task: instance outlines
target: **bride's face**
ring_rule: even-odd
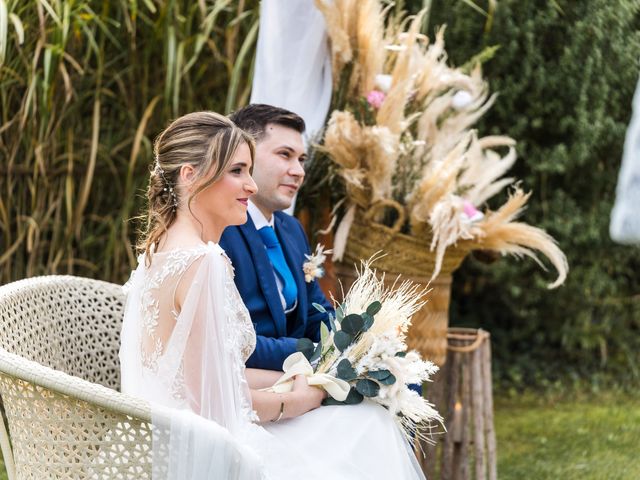
[[[212,222],[216,229],[223,229],[227,226],[244,224],[247,219],[248,198],[257,191],[257,187],[251,176],[250,170],[252,163],[250,152],[248,145],[243,143],[237,148],[236,152],[222,177],[197,195],[198,210],[202,212],[207,220]]]

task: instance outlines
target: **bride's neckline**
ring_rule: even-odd
[[[183,251],[188,251],[197,250],[212,246],[215,247],[219,247],[218,243],[212,241],[208,241],[204,243],[195,244],[190,246],[181,246],[157,252],[155,251],[151,251],[151,255],[164,255],[178,252]]]

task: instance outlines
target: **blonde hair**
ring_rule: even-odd
[[[137,244],[138,251],[144,252],[149,264],[153,250],[157,249],[161,238],[177,218],[177,205],[181,193],[176,187],[180,169],[184,165],[188,164],[194,167],[197,179],[205,179],[187,199],[187,206],[191,211],[191,202],[196,195],[222,177],[237,149],[243,143],[248,144],[253,161],[255,152],[254,141],[250,135],[238,127],[226,117],[215,112],[203,111],[188,114],[178,118],[159,134],[154,143],[155,162],[151,172],[147,194],[148,208],[144,217],[146,225]]]

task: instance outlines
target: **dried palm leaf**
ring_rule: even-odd
[[[399,135],[391,132],[388,128],[380,126],[366,127],[363,132],[363,148],[366,153],[365,157],[368,168],[368,180],[371,187],[372,195],[371,201],[391,198],[392,186],[392,177],[395,170],[399,147]]]
[[[350,25],[349,18],[355,10],[354,0],[315,0],[315,4],[319,11],[324,15],[327,31],[331,42],[332,64],[332,68],[334,79],[334,87],[338,86],[342,70],[353,58],[353,49],[351,39],[352,32],[348,29]]]
[[[362,127],[350,112],[344,111],[334,111],[331,116],[325,131],[325,135],[323,144],[317,147],[322,151],[328,153],[333,160],[340,166],[347,170],[359,168],[362,164],[363,156],[363,132]]]
[[[398,51],[392,74],[392,85],[386,98],[376,116],[376,121],[378,125],[385,126],[393,133],[400,134],[404,129],[406,125],[404,123],[406,106],[414,87],[413,67],[414,69],[413,55],[415,48],[424,11],[415,17],[405,38],[400,46],[403,47]]]
[[[464,197],[476,206],[480,205],[513,182],[513,178],[500,178],[510,169],[516,160],[515,141],[509,137],[501,136],[486,137],[478,140],[474,133],[466,158],[466,165],[458,180],[461,192],[464,192]],[[506,156],[502,157],[497,153],[487,148],[492,147],[501,147],[501,146],[510,148]]]
[[[478,225],[469,218],[464,211],[464,200],[457,195],[449,194],[442,199],[432,208],[430,213],[429,222],[432,226],[432,242],[430,247],[432,251],[435,250],[435,265],[431,280],[435,279],[440,272],[446,251],[446,249],[461,240],[469,240],[483,233]]]
[[[367,93],[374,89],[376,76],[382,72],[385,60],[385,56],[384,19],[380,4],[377,0],[367,0],[359,2],[359,7],[357,21],[357,58],[359,81],[357,87],[358,94],[365,97]]]
[[[484,220],[477,225],[484,233],[467,244],[470,248],[492,250],[519,257],[526,256],[532,258],[544,269],[545,267],[537,257],[535,251],[542,253],[551,263],[558,273],[558,278],[547,287],[555,288],[564,283],[568,270],[567,258],[557,245],[557,243],[548,233],[541,229],[524,223],[512,221],[521,214],[530,194],[526,194],[520,189],[516,189],[509,199],[498,211],[488,214]]]
[[[428,221],[434,205],[447,195],[456,193],[457,188],[457,179],[465,163],[465,154],[472,137],[471,133],[467,132],[466,136],[443,158],[435,160],[431,159],[425,166],[421,180],[417,182],[416,187],[407,200],[407,206],[410,213],[410,221],[412,228],[417,223],[424,223]]]

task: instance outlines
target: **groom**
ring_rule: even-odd
[[[286,357],[295,352],[297,339],[304,337],[319,341],[320,321],[327,321],[327,315],[318,311],[311,303],[318,303],[333,314],[333,309],[321,290],[316,279],[306,283],[302,267],[310,250],[307,238],[298,220],[282,211],[290,206],[306,175],[303,166],[306,159],[302,137],[305,127],[303,119],[290,111],[265,104],[251,104],[231,114],[229,118],[241,128],[253,135],[256,142],[256,152],[252,175],[259,190],[249,201],[247,222],[243,225],[227,227],[219,243],[231,260],[235,270],[235,283],[250,313],[257,335],[256,349],[246,363],[247,367],[280,370]]]

